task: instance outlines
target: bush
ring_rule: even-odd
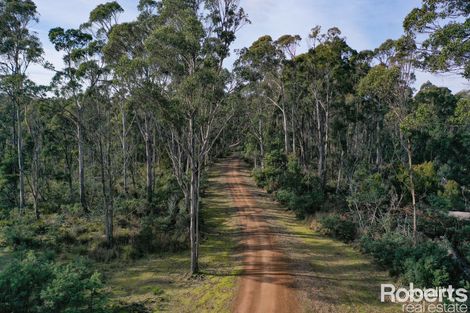
[[[0,274],[0,312],[5,313],[19,313],[40,312],[40,308],[42,303],[40,296],[41,291],[50,279],[51,269],[50,261],[46,259],[38,259],[35,255],[30,253],[24,259],[19,262],[11,262]]]
[[[407,282],[412,282],[416,285],[422,287],[433,286],[437,287],[451,285],[453,281],[458,283],[458,279],[451,279],[455,276],[457,268],[456,265],[451,258],[445,248],[433,242],[428,242],[423,244],[418,245],[413,252],[411,257],[407,258],[404,262],[404,271],[402,278]]]
[[[144,215],[147,209],[147,204],[145,200],[139,199],[119,199],[116,203],[115,207],[116,213],[122,215],[126,216],[131,215]]]
[[[106,312],[105,306],[106,302],[106,298],[102,291],[103,285],[99,273],[90,273],[83,263],[70,263],[70,264],[55,266],[52,269],[52,279],[48,285],[41,292],[41,297],[45,311],[50,312],[65,312],[69,313],[94,312],[98,313],[102,312]]]
[[[276,192],[276,200],[283,205],[287,205],[291,203],[295,197],[295,195],[292,191],[284,189],[281,189]]]
[[[51,257],[38,256],[30,252],[21,258],[10,263],[0,274],[0,313],[27,313],[60,312],[74,313],[89,312],[106,313],[106,299],[98,273],[91,273],[82,261],[65,264],[54,263]]]
[[[3,237],[6,245],[16,250],[24,248],[38,248],[44,244],[38,240],[38,235],[45,233],[45,225],[28,216],[26,217],[13,217],[14,221],[8,225],[4,226],[3,231]]]
[[[361,245],[363,251],[373,256],[379,265],[389,269],[391,275],[400,278],[405,283],[413,283],[419,287],[437,287],[450,285],[459,286],[462,284],[461,277],[458,266],[449,254],[446,247],[439,242],[433,241],[427,241],[420,243],[415,247],[413,247],[411,240],[402,235],[394,233],[389,233],[378,239],[367,237],[362,238]]]
[[[258,187],[263,187],[263,189],[266,185],[266,177],[262,168],[256,168],[252,171],[252,175]]]
[[[465,204],[462,200],[461,189],[459,185],[456,181],[452,180],[448,180],[442,184],[441,189],[443,189],[434,194],[431,194],[428,198],[430,205],[433,209],[440,210],[444,212],[448,212],[450,210],[465,210]]]
[[[265,156],[265,169],[254,169],[252,174],[258,186],[264,188],[270,193],[274,192],[276,200],[283,205],[294,212],[298,218],[304,218],[307,214],[315,212],[322,204],[324,199],[324,195],[318,177],[310,174],[304,175],[301,171],[298,161],[292,154],[287,158],[279,150],[275,150]]]
[[[364,236],[361,240],[360,245],[364,253],[372,255],[378,264],[385,268],[387,268],[392,276],[398,276],[404,272],[404,260],[412,255],[412,250],[408,247],[412,247],[412,242],[406,237],[397,233],[387,233],[380,239]]]
[[[351,221],[344,219],[337,215],[330,215],[323,217],[319,220],[321,227],[320,231],[324,234],[340,240],[346,242],[351,242],[356,238],[357,230],[356,224]]]
[[[269,193],[273,192],[281,188],[283,181],[283,175],[286,171],[287,161],[286,157],[281,150],[274,150],[269,153],[267,153],[265,157],[264,178],[264,186]]]
[[[301,219],[305,218],[306,214],[308,213],[312,213],[314,208],[313,204],[314,202],[312,197],[309,193],[304,195],[294,195],[294,196],[291,200],[288,205],[288,208],[295,212],[297,218]]]
[[[139,232],[131,239],[132,249],[131,251],[126,251],[127,256],[134,259],[142,256],[147,253],[151,253],[163,251],[178,251],[187,248],[188,237],[187,226],[189,223],[187,216],[182,209],[173,220],[169,217],[159,217],[151,216],[147,217],[142,220]]]
[[[93,242],[92,247],[88,253],[88,256],[94,260],[98,261],[99,262],[109,262],[114,259],[116,259],[119,255],[119,247],[116,245],[111,246],[113,247],[109,247],[108,243],[104,240],[99,240],[95,242]]]

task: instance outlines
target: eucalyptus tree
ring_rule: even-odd
[[[304,53],[295,57],[285,64],[283,71],[283,79],[286,80],[286,93],[293,109],[291,119],[293,122],[295,119],[295,127],[293,127],[292,139],[294,143],[295,138],[297,138],[297,145],[298,149],[294,149],[294,144],[292,151],[298,157],[301,167],[305,173],[311,170],[311,166],[315,164],[313,158],[315,154],[314,147],[316,143],[315,136],[313,131],[315,123],[314,118],[314,106],[312,106],[312,98],[310,90],[310,85],[313,79],[311,69],[311,55],[308,53]],[[294,132],[297,128],[297,134]]]
[[[24,108],[27,102],[26,92],[28,87],[26,83],[27,79],[27,71],[32,63],[40,63],[42,60],[42,55],[43,51],[39,40],[34,32],[31,32],[30,28],[33,23],[38,21],[38,15],[36,6],[32,0],[5,0],[0,2],[0,73],[1,87],[8,96],[15,108],[15,116],[14,120],[16,131],[15,138],[17,149],[18,182],[19,188],[19,208],[22,213],[25,203],[25,185],[24,178],[25,174],[23,150],[23,131],[22,127],[24,115]]]
[[[131,130],[132,125],[136,124],[145,146],[146,172],[146,195],[148,206],[152,204],[154,184],[154,166],[156,150],[156,137],[158,117],[157,112],[162,105],[163,97],[161,93],[166,83],[167,77],[161,73],[159,64],[152,61],[146,42],[155,26],[155,19],[154,4],[141,2],[139,6],[141,13],[136,21],[115,25],[109,35],[109,39],[104,49],[104,53],[106,60],[112,69],[113,78],[113,85],[124,101],[119,102],[121,121],[121,137],[123,160],[123,167],[125,186],[127,185],[128,149],[128,135]]]
[[[470,78],[470,3],[466,0],[422,0],[421,6],[412,10],[405,19],[403,24],[406,31],[414,36],[416,40],[421,42],[418,46],[417,58],[421,67],[434,72],[442,72],[451,71],[459,73],[468,79]]]
[[[41,197],[41,189],[44,180],[42,176],[44,172],[43,168],[45,162],[43,162],[41,156],[43,149],[43,138],[45,135],[45,131],[47,122],[42,111],[45,104],[44,97],[45,99],[45,87],[36,87],[33,82],[28,82],[28,89],[31,90],[29,105],[25,107],[25,122],[29,134],[29,138],[32,143],[31,151],[27,151],[31,154],[30,169],[30,178],[28,181],[30,188],[33,201],[33,207],[36,219],[40,218],[39,202]]]
[[[352,63],[353,57],[357,52],[350,48],[345,41],[345,39],[340,37],[341,31],[337,28],[330,28],[325,35],[318,32],[312,39],[317,42],[314,49],[309,50],[307,68],[310,79],[309,91],[315,110],[314,114],[316,131],[317,159],[317,173],[323,188],[326,187],[328,166],[328,154],[330,150],[331,131],[330,127],[335,111],[334,103],[342,103],[347,93],[351,92],[354,81],[350,79],[353,74],[355,69]]]
[[[360,82],[358,86],[358,95],[363,98],[363,102],[370,104],[365,107],[369,120],[372,123],[374,131],[371,137],[376,139],[368,145],[375,147],[375,155],[374,162],[376,167],[379,168],[384,160],[383,151],[386,149],[383,146],[385,135],[383,130],[385,121],[385,117],[396,100],[396,92],[398,79],[400,78],[400,73],[399,68],[395,67],[389,68],[382,64],[379,64],[371,69],[365,77]]]
[[[57,70],[52,83],[57,87],[57,94],[71,100],[74,106],[74,110],[67,110],[69,117],[75,125],[78,151],[78,167],[79,189],[80,203],[84,212],[89,212],[86,199],[85,180],[85,172],[84,121],[83,117],[85,108],[85,100],[84,85],[85,83],[78,70],[81,64],[85,64],[90,57],[89,46],[94,38],[89,34],[77,29],[71,29],[65,30],[60,27],[50,29],[49,38],[54,45],[56,50],[64,53],[63,59],[65,67],[61,70]],[[91,84],[97,84],[96,80]]]
[[[295,59],[297,55],[297,49],[302,38],[298,35],[283,35],[276,40],[276,44],[283,53],[285,58],[283,62],[283,79],[285,87],[285,100],[290,108],[290,112],[291,150],[292,154],[296,156],[297,137],[298,139],[297,128],[297,114],[298,104],[303,95],[303,90],[299,88],[299,80],[297,76],[297,69]],[[286,125],[284,131],[285,140],[289,140],[286,137]]]
[[[416,243],[417,237],[417,202],[413,168],[413,145],[412,141],[413,129],[412,124],[407,122],[412,114],[411,107],[412,93],[411,86],[414,80],[415,54],[416,45],[413,39],[409,36],[404,36],[396,40],[388,40],[377,49],[375,51],[375,55],[381,63],[370,70],[370,71],[361,81],[358,88],[359,94],[365,101],[369,101],[375,105],[376,115],[375,121],[381,121],[385,120],[390,126],[389,132],[396,135],[393,141],[400,145],[397,153],[399,159],[408,170],[408,179],[406,188],[408,189],[411,196],[412,216],[413,223],[412,227],[414,243]],[[376,150],[376,165],[381,158],[382,150],[380,140],[378,140]],[[376,134],[376,138],[381,136],[382,122],[377,124]]]
[[[65,66],[62,70],[58,70],[52,83],[57,87],[57,93],[73,103],[74,110],[67,110],[69,118],[76,124],[76,130],[78,153],[78,163],[80,204],[85,212],[89,211],[86,197],[85,166],[85,138],[91,136],[92,132],[87,132],[87,127],[93,127],[86,125],[85,118],[86,110],[98,109],[99,114],[94,117],[105,119],[102,123],[96,123],[101,128],[96,133],[98,137],[98,152],[100,156],[101,170],[101,178],[104,206],[107,213],[107,237],[110,244],[112,237],[112,217],[112,181],[110,169],[110,155],[108,155],[111,143],[110,142],[109,132],[112,127],[110,123],[111,115],[109,104],[109,96],[102,98],[103,94],[108,94],[109,84],[106,84],[107,67],[102,56],[102,49],[108,39],[108,35],[123,9],[115,2],[109,2],[98,6],[90,13],[89,20],[78,29],[71,29],[65,30],[59,27],[51,29],[49,33],[49,38],[57,50],[64,53],[63,61]],[[103,142],[104,138],[108,142]]]
[[[286,106],[284,81],[282,77],[283,63],[285,56],[283,52],[293,51],[295,39],[291,40],[286,37],[281,37],[281,41],[284,45],[284,51],[279,46],[269,35],[258,38],[249,48],[245,48],[240,51],[240,56],[236,63],[237,71],[242,82],[245,86],[245,91],[253,94],[261,98],[259,103],[265,106],[272,106],[281,113],[284,142],[284,153],[289,154],[288,111]],[[258,121],[262,124],[262,119]],[[264,126],[260,125],[261,129]]]
[[[121,6],[116,2],[110,2],[101,4],[91,11],[87,22],[81,25],[81,29],[91,34],[93,40],[89,44],[86,51],[87,55],[87,59],[81,63],[77,70],[77,76],[87,83],[84,96],[85,96],[85,102],[89,104],[90,108],[94,113],[93,125],[88,126],[90,130],[95,130],[89,132],[91,138],[91,132],[97,136],[92,140],[98,143],[97,147],[99,158],[102,196],[103,202],[105,226],[105,233],[108,246],[113,244],[114,188],[115,190],[115,177],[113,167],[113,152],[116,133],[114,131],[115,127],[113,90],[111,89],[109,77],[110,75],[110,70],[105,61],[103,53],[103,49],[109,39],[109,35],[113,26],[117,24],[119,15],[123,10]]]
[[[182,1],[162,0],[159,5],[156,25],[146,43],[151,54],[150,57],[159,67],[163,77],[168,77],[161,92],[169,101],[162,112],[167,150],[172,161],[174,171],[189,202],[191,254],[191,272],[195,273],[199,271],[198,258],[199,232],[198,227],[200,182],[205,163],[214,145],[231,117],[231,108],[227,104],[227,98],[230,91],[230,73],[223,68],[223,62],[228,57],[231,44],[235,38],[235,33],[247,20],[244,11],[238,7],[238,1],[234,0]],[[180,161],[182,153],[187,158],[187,171]]]

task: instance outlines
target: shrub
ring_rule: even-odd
[[[28,253],[24,259],[19,262],[11,262],[0,274],[0,313],[19,313],[40,312],[42,301],[40,297],[40,292],[50,280],[51,270],[50,260],[43,258],[37,258],[33,253]]]
[[[182,211],[178,213],[174,220],[169,217],[163,217],[149,216],[143,219],[142,218],[140,229],[136,235],[131,239],[132,251],[126,251],[127,256],[134,259],[142,256],[147,253],[152,253],[162,251],[176,251],[187,248],[187,226],[189,223],[187,215]]]
[[[97,261],[102,262],[108,262],[112,260],[117,258],[119,255],[119,247],[116,245],[111,246],[113,247],[109,247],[108,243],[104,240],[99,240],[95,242],[94,242],[88,254],[89,257]]]
[[[287,205],[293,201],[293,198],[295,198],[295,194],[293,192],[286,189],[281,189],[276,192],[276,200],[280,203],[284,205]]]
[[[18,260],[12,261],[0,274],[0,313],[27,313],[60,312],[74,313],[89,312],[106,313],[106,297],[103,292],[101,280],[97,273],[91,273],[82,261],[65,264],[54,263],[52,258],[38,255],[29,252]]]
[[[265,182],[264,186],[269,193],[278,190],[282,185],[283,181],[283,176],[286,170],[287,162],[286,156],[284,154],[281,150],[274,150],[266,154],[265,159],[265,166],[263,172],[264,172]]]
[[[85,264],[79,262],[62,265],[55,265],[52,269],[52,279],[48,285],[41,291],[41,299],[43,303],[44,312],[56,312],[79,313],[91,312],[102,313],[106,312],[105,306],[106,302],[106,297],[102,291],[103,285],[99,273],[89,273]]]
[[[404,262],[404,271],[402,278],[407,282],[413,282],[415,285],[423,287],[433,286],[437,287],[452,284],[452,281],[459,281],[452,278],[457,269],[455,264],[448,254],[447,250],[438,244],[433,242],[429,242],[418,245],[413,252],[411,257],[407,258]]]
[[[321,227],[320,231],[324,234],[340,240],[346,242],[351,242],[356,238],[357,230],[356,224],[351,221],[344,219],[337,215],[330,215],[323,217],[319,220]]]
[[[461,285],[461,277],[457,264],[448,253],[446,248],[440,242],[434,241],[429,241],[421,242],[414,248],[410,239],[402,235],[394,233],[389,233],[380,238],[363,237],[361,241],[361,246],[364,252],[372,255],[379,265],[389,269],[391,275],[398,277],[406,283],[413,283],[419,287],[433,287],[446,286],[450,284],[457,286]]]
[[[453,180],[447,180],[441,187],[442,190],[440,190],[435,194],[429,195],[428,199],[432,208],[446,212],[450,210],[465,210],[465,205],[461,197],[461,192],[459,184]]]
[[[4,232],[3,236],[6,245],[11,247],[16,250],[23,248],[38,248],[41,244],[37,239],[37,235],[40,231],[38,224],[33,221],[24,221],[20,219],[20,220],[14,222],[10,225],[4,227],[3,232]]]
[[[252,174],[258,186],[263,187],[270,193],[274,192],[276,200],[283,205],[294,212],[298,218],[304,218],[307,214],[312,213],[323,204],[324,196],[318,177],[314,175],[308,174],[304,175],[301,171],[298,161],[293,154],[287,158],[280,150],[273,150],[265,156],[265,169],[254,169]]]
[[[139,199],[119,199],[116,203],[116,214],[126,215],[125,216],[134,214],[135,215],[141,215],[145,213],[147,205],[145,200]]]
[[[265,187],[266,185],[266,178],[263,169],[259,168],[256,168],[252,171],[252,175],[256,182],[258,187]]]
[[[296,215],[297,218],[301,219],[305,218],[306,214],[309,213],[313,212],[313,204],[314,202],[312,196],[309,194],[305,194],[303,195],[294,195],[290,201],[288,205],[288,208],[294,211]]]
[[[392,276],[398,276],[404,272],[404,260],[412,255],[411,246],[412,248],[412,242],[406,237],[397,233],[387,233],[381,238],[375,238],[364,236],[361,240],[360,245],[363,251],[373,256],[377,263],[383,267],[388,269]]]

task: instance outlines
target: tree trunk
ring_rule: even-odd
[[[18,158],[19,180],[19,207],[20,213],[24,213],[25,198],[24,181],[24,166],[23,157],[22,134],[22,128],[21,124],[22,120],[21,115],[21,109],[19,101],[16,101],[16,109],[17,131],[17,152]]]
[[[344,150],[341,150],[341,152],[339,166],[337,180],[336,189],[336,193],[339,193],[340,187],[342,176],[343,160],[344,154]]]
[[[378,169],[379,165],[380,167],[381,162],[381,158],[380,139],[380,122],[381,121],[377,120],[376,125],[376,158],[375,163]]]
[[[412,147],[411,138],[408,137],[407,142],[407,153],[408,157],[409,175],[410,191],[412,199],[413,221],[413,244],[416,245],[417,239],[417,217],[416,202],[415,189],[413,176],[412,157]]]
[[[40,214],[38,206],[39,198],[39,171],[40,167],[39,160],[40,148],[41,150],[39,139],[40,134],[34,134],[34,130],[31,130],[31,135],[34,139],[32,166],[32,183],[31,181],[32,188],[33,202],[33,206],[36,218],[39,220]]]
[[[296,154],[296,145],[295,124],[295,120],[294,113],[295,115],[294,109],[294,105],[292,105],[291,116],[292,140],[292,152],[295,156]]]
[[[69,145],[66,143],[64,146],[64,153],[65,167],[64,172],[68,173],[67,174],[67,180],[69,191],[69,199],[70,203],[72,203],[74,198],[73,181],[73,176],[72,161],[71,154],[69,149]],[[66,142],[66,139],[64,135],[64,142]]]
[[[148,133],[145,138],[146,160],[146,183],[147,199],[147,203],[150,205],[152,201],[153,191],[153,157],[152,146],[151,137]]]
[[[198,166],[196,167],[196,171],[197,175],[196,176],[196,184],[195,188],[196,196],[196,204],[195,202],[196,208],[196,212],[195,217],[196,215],[195,231],[196,251],[195,251],[197,263],[199,259],[199,216],[200,212],[199,209],[200,201],[199,203],[200,195],[200,191],[201,171],[201,167],[198,161]]]
[[[191,256],[191,274],[196,274],[199,270],[198,261],[197,230],[197,201],[198,203],[197,194],[197,171],[195,147],[194,128],[193,121],[195,117],[191,116],[189,122],[189,130],[190,152],[191,153],[190,157],[190,234]]]
[[[85,180],[84,152],[83,134],[82,117],[82,108],[78,107],[77,135],[78,145],[78,163],[79,169],[79,190],[80,202],[82,209],[85,213],[89,213],[86,201]]]
[[[321,105],[318,100],[316,102],[316,114],[317,122],[318,154],[318,166],[317,170],[321,185],[324,190],[326,183],[326,160],[325,137],[324,120]]]
[[[121,113],[122,133],[122,141],[123,173],[123,185],[126,196],[128,195],[128,177],[127,173],[128,165],[127,144],[127,123],[125,111],[122,107]]]
[[[103,127],[99,134],[99,143],[100,165],[101,179],[103,202],[103,207],[105,211],[104,222],[105,227],[105,231],[106,243],[108,247],[112,247],[113,243],[113,213],[112,192],[112,188],[111,165],[109,147],[109,141],[106,145],[107,137],[104,133],[103,135]]]
[[[287,116],[285,108],[283,108],[282,113],[283,117],[283,121],[284,139],[284,143],[285,147],[284,148],[286,156],[289,152],[289,146],[288,129],[288,125]]]
[[[264,154],[265,154],[264,150],[264,146],[262,128],[262,121],[263,120],[259,119],[258,126],[259,140],[260,156],[260,160],[261,168],[264,169]]]
[[[106,159],[107,163],[106,164],[108,179],[108,201],[106,209],[106,237],[108,246],[111,247],[113,244],[113,218],[114,212],[113,201],[114,197],[113,192],[113,182],[112,184],[113,179],[111,171],[111,156],[109,150],[109,142],[107,148]]]

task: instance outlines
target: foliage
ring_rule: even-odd
[[[338,215],[328,215],[320,218],[319,222],[321,225],[320,232],[324,234],[340,240],[346,242],[351,242],[355,240],[357,233],[357,227],[355,223],[349,220]]]
[[[142,220],[139,231],[135,236],[131,238],[131,250],[129,253],[129,257],[134,259],[142,256],[145,254],[166,251],[177,251],[187,248],[187,227],[188,219],[183,212],[178,212],[175,217],[176,221],[172,221],[170,217],[158,217],[150,216]]]
[[[355,51],[336,26],[324,31],[318,25],[308,34],[309,50],[298,54],[302,39],[298,34],[284,34],[277,39],[265,34],[240,51],[232,69],[226,67],[238,30],[250,21],[237,0],[211,1],[139,0],[139,15],[132,21],[119,23],[123,9],[115,0],[97,6],[78,29],[51,28],[49,40],[62,55],[63,65],[56,69],[43,58],[43,49],[33,27],[40,17],[32,0],[0,0],[0,188],[1,243],[15,251],[49,249],[65,255],[88,255],[98,262],[107,262],[114,258],[135,259],[148,253],[191,249],[191,272],[198,272],[199,230],[204,228],[200,204],[208,181],[205,171],[215,158],[240,150],[254,166],[253,178],[277,200],[301,219],[320,210],[332,215],[322,220],[325,233],[348,242],[365,234],[364,248],[403,279],[435,284],[453,280],[456,274],[442,247],[432,249],[428,240],[449,242],[456,255],[470,256],[468,224],[448,217],[449,210],[470,211],[470,92],[454,93],[450,89],[426,83],[414,93],[415,69],[419,67],[432,72],[455,71],[470,78],[468,0],[421,0],[421,6],[411,11],[404,21],[405,35],[395,40],[389,38],[373,50]],[[63,303],[89,299],[92,295],[61,295],[57,290],[70,281],[77,281],[76,271],[49,261],[43,269],[52,277],[31,310],[37,310],[46,296],[50,311],[64,311]],[[56,73],[49,86],[37,86],[28,78],[31,64],[42,64]],[[83,288],[96,288],[98,280],[90,278]],[[416,247],[407,242],[411,233]],[[406,234],[392,239],[390,233]]]
[[[462,282],[459,272],[460,270],[455,260],[449,255],[445,246],[436,241],[427,241],[419,243],[415,248],[409,239],[398,233],[387,233],[381,238],[373,238],[365,236],[361,240],[361,247],[365,253],[371,254],[378,263],[389,270],[392,275],[400,278],[405,283],[411,282],[420,287],[433,287],[446,286],[450,284],[456,286],[461,286]]]
[[[296,213],[297,217],[302,218],[320,209],[324,199],[319,180],[315,175],[301,173],[300,167],[297,159],[292,155],[286,158],[280,150],[275,150],[267,154],[264,161],[265,165],[264,169],[254,169],[253,176],[260,187],[264,187],[269,192],[274,194],[277,201]]]
[[[58,263],[47,257],[29,252],[18,260],[13,260],[0,274],[0,312],[24,313],[43,312],[66,312],[70,313],[91,312],[106,312],[106,297],[103,291],[103,286],[99,274],[90,272],[88,266],[81,261],[64,264]]]
[[[378,172],[372,173],[366,168],[362,167],[355,171],[353,180],[351,181],[349,194],[346,198],[351,216],[362,231],[370,227],[374,227],[378,220],[381,220],[387,209],[386,205],[390,190],[390,183],[385,179],[384,175]]]
[[[421,7],[413,9],[404,20],[404,26],[405,30],[412,33],[416,36],[423,34],[426,36],[422,43],[419,57],[423,67],[432,71],[446,71],[451,70],[458,71],[465,77],[470,77],[470,64],[468,61],[468,54],[470,50],[470,44],[468,41],[468,31],[470,27],[469,18],[469,9],[468,2],[464,0],[423,0]]]

